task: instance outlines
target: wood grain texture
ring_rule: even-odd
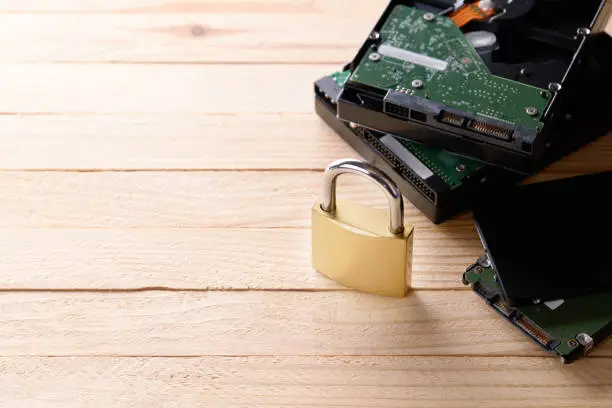
[[[0,203],[0,228],[139,228],[143,229],[174,228],[290,227],[310,228],[310,209],[320,195],[321,171],[272,171],[142,172],[0,172],[0,187],[5,193]],[[338,195],[339,199],[351,199],[382,208],[388,207],[385,196],[368,180],[354,175],[347,175],[339,179]],[[432,223],[410,204],[406,203],[406,223],[424,227],[433,227]],[[470,226],[473,222],[464,214],[447,226]]]
[[[212,12],[228,14],[243,13],[270,13],[307,15],[330,11],[338,12],[350,10],[350,14],[354,16],[369,15],[373,12],[380,14],[387,3],[386,0],[371,0],[359,2],[352,0],[221,0],[90,0],[86,2],[78,0],[56,0],[52,1],[36,0],[23,0],[19,2],[14,2],[10,0],[0,0],[0,13],[58,13],[99,14],[103,13],[122,14],[141,14],[208,13]]]
[[[330,162],[340,157],[355,155],[352,149],[346,144],[321,120],[313,114],[257,115],[178,115],[46,115],[32,116],[10,115],[0,116],[0,169],[48,170],[63,169],[76,170],[131,170],[154,169],[162,170],[265,169],[322,169]]]
[[[0,90],[0,189],[0,407],[75,408],[339,406],[362,407],[609,407],[612,403],[612,342],[601,345],[591,358],[566,368],[505,322],[459,281],[462,271],[483,251],[468,214],[436,227],[407,202],[406,221],[416,225],[414,291],[405,299],[392,300],[350,292],[322,277],[310,268],[310,207],[319,194],[322,168],[333,159],[356,155],[313,114],[312,82],[340,67],[368,32],[388,0],[0,0]],[[529,180],[536,181],[604,170],[612,164],[612,136],[607,137]],[[348,176],[340,180],[339,196],[383,208],[385,198],[365,180]]]
[[[10,48],[12,52],[0,54],[0,62],[74,62],[157,63],[238,63],[255,62],[259,64],[268,62],[277,63],[288,62],[301,64],[332,63],[342,65],[353,57],[374,23],[377,10],[372,4],[373,15],[360,15],[346,14],[344,10],[323,11],[310,14],[280,13],[271,8],[258,13],[219,13],[214,11],[197,13],[101,14],[69,14],[59,15],[37,14],[0,14],[0,46]],[[19,46],[15,47],[16,32]]]
[[[320,171],[270,171],[135,172],[0,172],[0,187],[5,192],[0,204],[0,228],[206,228],[263,227],[308,228],[310,224],[310,209],[320,194],[321,176]],[[338,180],[338,197],[382,208],[387,208],[386,198],[368,180],[347,174]],[[422,228],[449,228],[472,226],[468,213],[461,215],[441,226],[436,227],[407,201],[405,208],[406,223]],[[534,179],[568,176],[575,173],[545,173]]]
[[[194,115],[211,114],[228,114],[237,115],[247,113],[311,113],[313,109],[313,81],[338,69],[338,65],[253,65],[247,68],[239,65],[176,65],[134,64],[130,65],[114,64],[16,64],[0,64],[0,87],[8,97],[0,99],[0,114],[88,114],[92,115],[109,114],[131,115],[142,113]],[[15,78],[23,78],[24,82]]]
[[[46,289],[97,290],[158,288],[214,290],[232,289],[283,290],[344,290],[343,288],[314,271],[311,266],[311,238],[309,230],[301,229],[163,229],[155,230],[127,229],[0,229],[0,262],[3,266],[0,278],[0,290],[27,290]],[[414,289],[468,289],[460,283],[462,273],[483,251],[473,227],[427,229],[418,231],[414,249],[413,284]]]
[[[454,408],[491,407],[508,408],[551,408],[584,406],[587,400],[589,407],[608,407],[612,398],[612,367],[603,359],[592,359],[573,366],[560,368],[557,361],[551,359],[507,358],[338,357],[249,357],[243,358],[208,357],[187,359],[165,358],[0,358],[0,405],[14,407],[67,408],[87,407],[148,408],[152,406],[201,408],[222,407],[315,407]]]
[[[429,356],[448,355],[471,356],[548,356],[536,344],[504,320],[478,297],[467,291],[417,291],[402,299],[393,300],[348,292],[311,293],[307,292],[131,292],[109,293],[3,293],[0,297],[0,356],[33,355],[53,356],[98,355],[112,356],[305,355],[333,356],[342,355],[410,355]],[[597,348],[594,355],[612,357],[612,342],[606,342]]]
[[[280,117],[272,114],[183,115],[179,114],[159,115],[0,115],[0,170],[142,170],[283,169],[292,170],[323,169],[328,163],[341,157],[357,157],[356,153],[317,116],[310,112],[303,114],[284,114]],[[590,173],[611,167],[612,159],[612,133],[568,156],[548,169],[539,179],[578,173]]]

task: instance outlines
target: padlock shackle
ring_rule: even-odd
[[[389,231],[393,234],[397,235],[403,233],[404,229],[403,215],[404,211],[403,199],[400,191],[396,184],[383,172],[377,168],[365,162],[349,159],[343,159],[330,163],[325,170],[323,176],[324,180],[321,203],[322,210],[333,215],[336,210],[336,182],[339,175],[346,173],[355,174],[364,176],[373,181],[385,192],[390,206],[390,222]]]

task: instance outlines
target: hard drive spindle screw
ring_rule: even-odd
[[[591,34],[591,30],[588,28],[586,27],[582,27],[577,29],[577,34],[580,36],[587,36]]]
[[[525,110],[528,115],[532,116],[536,116],[538,113],[538,109],[534,107],[527,107],[526,110]]]

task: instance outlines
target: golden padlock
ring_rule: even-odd
[[[413,236],[413,227],[404,227],[403,216],[403,200],[398,187],[387,175],[375,167],[361,161],[345,159],[331,163],[325,170],[323,192],[321,200],[316,202],[312,210],[312,262],[315,269],[324,275],[342,285],[359,291],[371,293],[383,296],[402,297],[406,295],[411,283]],[[372,180],[384,190],[390,205],[390,212],[372,208],[346,201],[336,202],[336,183],[338,176],[345,173],[350,173],[365,176]]]

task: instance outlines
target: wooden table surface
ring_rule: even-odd
[[[3,197],[0,201],[0,407],[90,408],[339,406],[354,407],[612,407],[612,341],[603,344],[586,360],[565,367],[496,315],[459,280],[464,269],[481,254],[481,246],[468,214],[436,227],[407,202],[406,221],[416,225],[414,292],[403,300],[390,300],[350,292],[319,276],[310,266],[310,208],[319,193],[322,168],[332,160],[356,155],[313,114],[312,82],[350,59],[385,4],[382,0],[0,0],[0,179]],[[612,162],[611,134],[535,177],[540,180],[603,170]],[[340,195],[383,206],[384,198],[366,182],[347,177],[340,182]]]

